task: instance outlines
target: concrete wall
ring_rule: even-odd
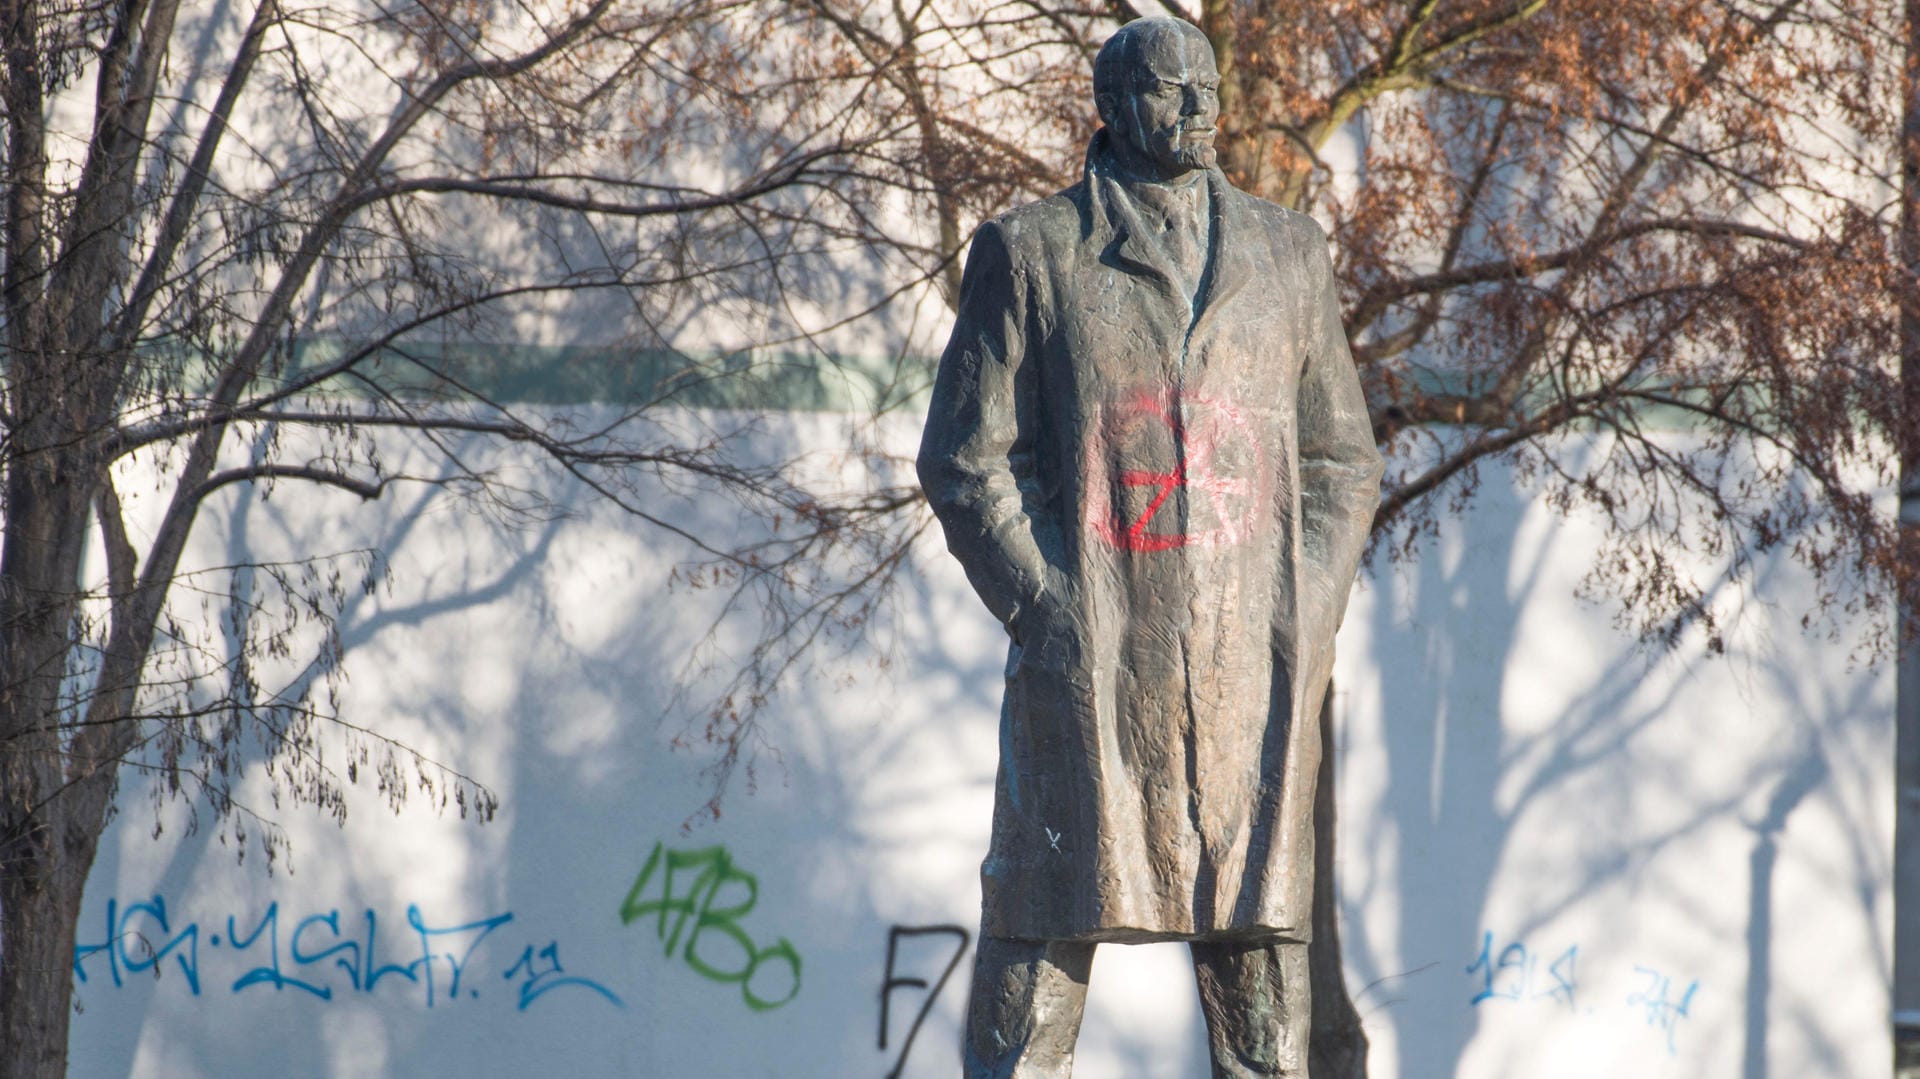
[[[391,556],[393,590],[354,600],[342,615],[348,677],[339,709],[483,780],[503,798],[499,818],[482,828],[414,802],[395,817],[363,781],[343,828],[306,810],[275,810],[264,775],[248,783],[244,802],[291,833],[293,861],[269,872],[167,803],[157,813],[133,774],[86,899],[71,1058],[75,1077],[352,1076],[940,1077],[953,1075],[990,805],[1004,641],[932,535],[893,607],[865,644],[775,702],[752,786],[737,778],[716,821],[696,820],[711,790],[705,747],[672,748],[686,727],[672,700],[677,657],[705,626],[713,595],[666,587],[682,548],[575,491],[576,516],[511,531],[442,499],[404,491],[370,507],[331,493],[229,501],[196,537],[206,565],[309,548],[379,545]],[[1645,655],[1573,591],[1595,548],[1589,525],[1557,518],[1497,473],[1478,501],[1412,564],[1371,568],[1341,634],[1337,705],[1342,724],[1340,862],[1349,977],[1374,1045],[1376,1077],[1851,1076],[1877,1074],[1886,1061],[1892,679],[1850,663],[1847,643],[1802,634],[1807,583],[1786,565],[1765,566],[1724,655]],[[1190,972],[1179,946],[1101,949],[1077,1071],[1090,1079],[1206,1075]],[[831,413],[776,420],[798,445],[846,445]],[[672,518],[725,529],[719,506],[659,493]]]

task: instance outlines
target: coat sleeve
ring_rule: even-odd
[[[988,221],[975,233],[964,272],[957,320],[939,365],[917,465],[920,482],[944,531],[949,549],[986,605],[1017,637],[1024,617],[1047,604],[1046,511],[1039,506],[1034,459],[1038,399],[1035,363],[1025,350],[1026,280],[1014,266],[1000,224]]]
[[[1333,271],[1324,233],[1309,219],[1305,224],[1309,336],[1298,402],[1302,535],[1301,612],[1308,641],[1330,659],[1332,639],[1341,621],[1377,507],[1384,463],[1374,443],[1368,409],[1342,323]]]

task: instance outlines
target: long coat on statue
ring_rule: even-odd
[[[1102,941],[1252,937],[1308,940],[1310,930],[1313,789],[1320,752],[1316,715],[1330,672],[1333,642],[1377,500],[1381,465],[1339,315],[1325,235],[1310,218],[1237,191],[1216,169],[1204,175],[1211,237],[1196,294],[1182,287],[1158,232],[1111,174],[1103,131],[1090,146],[1086,177],[1070,189],[982,224],[971,242],[956,326],[941,361],[917,467],[928,497],[974,589],[1011,632],[991,847],[983,866],[984,933],[1006,938]]]

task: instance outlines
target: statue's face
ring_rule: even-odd
[[[1129,90],[1114,106],[1106,121],[1131,152],[1126,155],[1161,178],[1172,178],[1196,169],[1212,167],[1216,158],[1213,143],[1217,128],[1219,78],[1209,43],[1199,33],[1160,33],[1142,43]]]

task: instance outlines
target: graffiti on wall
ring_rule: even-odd
[[[1553,956],[1542,966],[1542,957],[1520,942],[1509,943],[1496,953],[1494,933],[1486,932],[1482,937],[1480,952],[1467,970],[1468,975],[1478,975],[1479,990],[1470,998],[1469,1004],[1478,1005],[1488,1001],[1521,1002],[1545,1001],[1560,1004],[1578,1013],[1577,978],[1578,946],[1571,946]]]
[[[337,994],[372,994],[383,985],[417,993],[427,1008],[477,999],[494,985],[489,973],[510,984],[517,1010],[524,1011],[551,992],[576,989],[623,1008],[622,998],[597,981],[567,972],[561,964],[558,939],[518,936],[504,929],[516,919],[511,911],[473,920],[429,918],[417,903],[407,906],[404,930],[385,929],[376,911],[366,908],[358,919],[342,917],[338,909],[283,920],[278,900],[257,917],[228,915],[203,922],[171,914],[165,896],[155,895],[150,900],[106,903],[104,933],[99,941],[75,946],[73,967],[77,983],[88,983],[103,970],[114,988],[122,987],[128,975],[176,969],[193,997],[224,985],[231,994],[272,990],[319,1002],[333,1001]]]
[[[1466,970],[1477,989],[1469,999],[1470,1005],[1537,1005],[1564,1008],[1571,1014],[1582,1016],[1598,1015],[1602,1005],[1621,1004],[1629,1017],[1659,1031],[1668,1055],[1677,1055],[1679,1026],[1688,1018],[1700,984],[1696,979],[1682,982],[1653,966],[1633,965],[1635,989],[1622,998],[1611,995],[1580,997],[1579,945],[1539,952],[1517,939],[1497,948],[1494,932],[1483,932],[1478,953]]]
[[[897,926],[889,928],[880,996],[878,1050],[888,1050],[892,999],[897,990],[922,990],[924,995],[900,1043],[898,1054],[885,1079],[898,1079],[904,1069],[915,1038],[937,999],[968,949],[971,937],[967,930],[957,925]],[[941,957],[937,950],[929,955],[927,949],[913,946],[923,940],[937,949],[944,945],[952,948],[934,979],[900,972],[906,970],[931,972]],[[902,942],[908,942],[913,958],[903,962],[900,955]],[[922,967],[918,961],[927,957],[933,961]]]
[[[620,921],[627,926],[648,917],[667,956],[676,958],[701,976],[722,984],[738,984],[745,1003],[755,1012],[775,1009],[793,1000],[800,992],[802,959],[785,936],[766,946],[757,945],[741,923],[756,907],[759,892],[757,877],[737,868],[724,846],[674,851],[657,842],[620,907]],[[717,943],[724,957],[713,954]]]

